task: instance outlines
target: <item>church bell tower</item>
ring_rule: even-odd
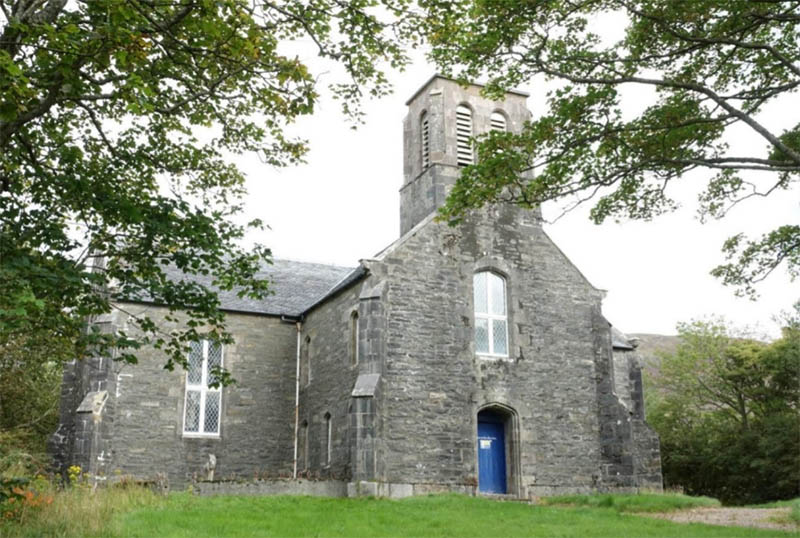
[[[435,74],[406,102],[408,113],[404,120],[404,182],[401,188],[400,217],[401,236],[442,205],[464,166],[472,164],[476,156],[470,140],[473,136],[493,130],[519,132],[524,122],[530,118],[530,113],[526,106],[527,93],[516,91],[508,91],[502,101],[493,101],[481,95],[481,86],[474,84],[464,87],[452,80]]]

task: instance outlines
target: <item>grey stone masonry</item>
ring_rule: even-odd
[[[365,313],[361,311],[359,298],[361,284],[357,283],[311,311],[304,320],[302,334],[305,349],[303,356],[307,358],[311,374],[308,383],[301,386],[299,415],[301,423],[306,423],[308,429],[301,443],[298,459],[298,470],[313,477],[347,479],[351,477],[349,423],[351,392],[363,364],[354,364],[352,345],[354,314],[358,314],[359,333],[365,333]]]
[[[409,112],[404,120],[404,181],[401,190],[400,227],[402,236],[442,204],[460,173],[456,158],[456,106],[465,105],[472,111],[473,136],[490,131],[490,118],[493,111],[501,114],[506,118],[507,130],[518,133],[531,115],[526,106],[526,93],[510,91],[502,102],[488,100],[480,94],[481,87],[476,85],[464,87],[454,81],[435,75],[407,103]],[[422,130],[421,121],[423,114],[428,118],[430,162],[428,168],[423,168],[422,149]],[[540,214],[537,208],[533,213]]]
[[[519,450],[508,461],[518,463],[510,482],[521,497],[538,487],[592,486],[601,470],[598,409],[592,317],[602,297],[556,248],[542,230],[535,215],[509,207],[495,207],[475,214],[457,229],[435,222],[427,222],[395,249],[369,266],[374,274],[384,274],[389,287],[387,295],[387,353],[382,412],[385,471],[381,479],[390,482],[475,485],[477,478],[476,428],[478,410],[488,406],[502,406],[513,411]],[[479,356],[474,348],[473,274],[487,268],[504,276],[507,284],[509,341],[509,356],[502,358]]]
[[[83,372],[65,374],[64,387],[73,387],[62,396],[62,408],[75,424],[69,432],[64,419],[58,435],[64,435],[75,448],[69,453],[57,452],[61,465],[77,464],[91,472],[99,480],[114,479],[121,475],[129,475],[141,479],[154,479],[159,474],[166,475],[172,488],[181,488],[196,478],[203,478],[210,454],[216,458],[216,477],[291,476],[293,441],[296,332],[295,323],[284,323],[277,317],[237,314],[229,314],[228,328],[236,337],[236,343],[223,348],[224,365],[238,382],[222,390],[221,430],[218,436],[194,437],[183,433],[186,372],[180,369],[170,372],[163,368],[165,357],[154,349],[143,349],[138,354],[139,364],[127,365],[104,358],[79,360],[69,368]],[[109,391],[103,415],[77,412],[74,394],[101,389]],[[146,313],[156,320],[161,319],[164,331],[173,327],[163,319],[166,309],[144,305],[127,304],[126,310],[135,314]],[[119,329],[128,329],[126,316],[118,312],[110,321]],[[98,379],[96,364],[102,364],[103,379]],[[100,426],[103,432],[98,441],[96,432]]]

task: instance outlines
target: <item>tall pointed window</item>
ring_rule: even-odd
[[[358,348],[359,344],[358,340],[359,334],[359,317],[357,312],[353,312],[350,317],[351,326],[350,327],[351,332],[350,337],[350,360],[351,366],[357,365],[359,360],[359,350]]]
[[[425,170],[430,166],[430,139],[429,118],[427,112],[423,112],[421,119],[421,149],[422,169]]]
[[[507,122],[505,117],[502,113],[498,112],[493,112],[490,117],[490,127],[492,131],[498,131],[505,132],[507,129]]]
[[[470,108],[464,105],[459,105],[456,110],[456,127],[457,149],[457,162],[458,166],[467,166],[473,164],[474,160],[472,143],[471,138],[473,135],[472,112]]]
[[[309,428],[308,421],[304,420],[301,427],[300,444],[301,445],[300,452],[300,459],[299,466],[304,470],[308,470],[309,466]]]
[[[192,342],[188,360],[189,365],[186,375],[183,433],[188,436],[218,436],[220,431],[221,401],[221,386],[209,386],[220,381],[214,374],[217,368],[221,368],[223,363],[222,344],[207,340]]]
[[[303,372],[301,372],[301,377],[304,381],[304,385],[307,386],[311,383],[312,377],[312,352],[311,337],[307,336],[305,340],[305,350],[304,348],[305,358],[304,365],[305,367]]]
[[[506,281],[501,275],[488,271],[484,271],[475,274],[473,278],[475,330],[475,349],[477,354],[504,357],[508,357],[508,329],[506,297]]]
[[[332,417],[330,413],[326,413],[324,417],[325,419],[325,437],[326,441],[325,452],[325,461],[324,465],[328,466],[331,462],[332,446]]]

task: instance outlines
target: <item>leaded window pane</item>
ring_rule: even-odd
[[[492,333],[493,353],[500,355],[507,355],[508,351],[507,348],[507,324],[506,320],[495,319],[492,323]]]
[[[491,306],[491,314],[500,315],[504,316],[506,313],[506,304],[504,279],[498,275],[490,274],[490,286],[491,298],[490,302]]]
[[[220,410],[220,392],[216,391],[210,391],[206,393],[204,429],[205,433],[218,433]]]
[[[473,283],[475,311],[477,313],[488,313],[487,281],[487,272],[482,272],[474,275]]]
[[[217,388],[210,388],[209,385],[218,381],[218,376],[212,375],[211,370],[223,367],[223,352],[221,344],[205,340],[198,342],[191,342],[188,360],[188,368],[186,380],[186,390],[184,416],[184,433],[203,435],[205,434],[217,435],[220,429],[221,411],[221,391]]]
[[[489,353],[489,344],[488,319],[475,319],[475,347],[477,353]]]
[[[210,386],[215,383],[219,382],[218,376],[212,374],[215,368],[221,367],[222,357],[221,345],[218,343],[208,343],[208,385]]]
[[[191,342],[191,349],[188,360],[189,364],[187,375],[187,383],[192,384],[200,384],[202,379],[203,347],[203,341],[198,342]]]
[[[201,391],[191,390],[186,391],[186,399],[185,420],[184,431],[189,432],[199,432],[200,403],[201,395]]]

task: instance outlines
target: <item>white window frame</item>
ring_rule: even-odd
[[[222,387],[213,388],[208,386],[209,378],[208,356],[209,346],[215,342],[203,338],[202,347],[201,378],[199,383],[190,383],[189,378],[189,372],[185,372],[185,390],[183,414],[183,437],[209,437],[216,438],[220,437],[223,408]],[[219,393],[219,413],[216,432],[205,432],[205,410],[207,394],[212,392]],[[187,431],[186,427],[188,396],[190,391],[200,391],[200,407],[198,415],[198,431]],[[218,342],[220,349],[220,367],[224,367],[224,346]]]
[[[474,322],[477,326],[477,320],[482,319],[487,320],[487,335],[489,347],[489,352],[477,351],[476,345],[476,355],[489,358],[509,358],[510,345],[508,327],[508,294],[507,279],[502,275],[490,270],[474,272],[473,279],[473,298],[474,294],[475,278],[482,274],[486,274],[487,278],[486,289],[486,296],[487,312],[478,312],[476,303],[473,305],[474,317]],[[502,286],[504,301],[504,314],[492,314],[493,308],[490,277],[495,277],[501,282]],[[506,353],[495,353],[494,350],[493,326],[495,321],[503,321],[505,326],[505,331]],[[473,344],[475,344],[474,339],[474,332],[473,335]]]

